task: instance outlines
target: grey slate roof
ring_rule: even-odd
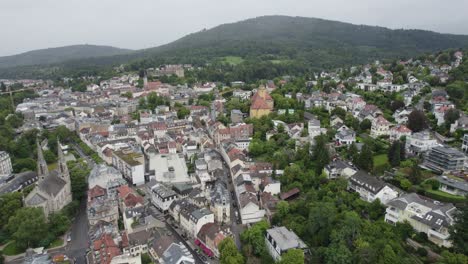
[[[58,171],[54,170],[49,173],[49,175],[45,176],[45,179],[41,182],[38,185],[38,186],[42,192],[43,191],[48,194],[55,196],[63,189],[66,184],[65,180],[64,180],[59,176]]]
[[[438,176],[437,179],[440,183],[454,188],[460,190],[465,191],[463,192],[468,192],[468,182],[460,180],[457,180],[449,178],[445,178],[442,176]]]
[[[298,248],[305,248],[307,247],[305,243],[292,231],[288,230],[286,227],[282,226],[283,227],[277,227],[270,229],[267,230],[268,235],[274,240],[279,248],[283,251],[285,251],[289,249]]]
[[[193,259],[193,257],[186,247],[182,244],[178,244],[174,243],[169,246],[169,247],[163,254],[162,258],[163,258],[165,264],[178,264],[180,260],[183,256],[188,257]]]
[[[349,179],[354,185],[358,185],[363,188],[375,194],[377,194],[385,185],[385,183],[377,178],[370,175],[364,171],[360,170]]]

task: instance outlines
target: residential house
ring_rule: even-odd
[[[223,230],[218,223],[208,223],[203,226],[198,233],[195,240],[195,245],[197,245],[207,256],[211,257],[215,257],[220,258],[220,253],[218,249],[220,244],[228,235],[227,231]]]
[[[439,183],[439,190],[453,195],[464,196],[468,195],[468,182],[459,178],[453,177],[442,176],[438,176],[437,179]]]
[[[157,208],[163,212],[167,212],[169,208],[173,201],[177,199],[177,194],[171,189],[162,184],[155,184],[151,189],[151,200],[153,205]]]
[[[356,192],[360,194],[361,199],[368,202],[372,202],[377,199],[384,205],[394,198],[398,197],[398,192],[392,189],[389,185],[373,176],[370,175],[364,171],[360,170],[348,179],[348,189]]]
[[[401,139],[403,137],[407,138],[405,137],[411,136],[412,131],[407,127],[404,125],[400,124],[395,126],[390,129],[390,140],[393,141]]]
[[[12,170],[12,165],[10,157],[8,153],[4,151],[0,151],[0,175],[8,175],[12,173],[13,169]]]
[[[348,161],[344,161],[339,159],[335,159],[328,164],[324,167],[324,171],[327,176],[328,179],[334,179],[342,177],[347,179],[356,173],[358,170],[352,163]]]
[[[292,231],[283,226],[279,227],[276,227],[266,230],[265,242],[267,246],[268,251],[275,261],[280,261],[282,255],[291,249],[299,249],[303,250],[307,249],[307,245]]]
[[[420,132],[414,133],[411,135],[406,137],[406,153],[409,154],[414,155],[418,155],[424,153],[428,151],[434,147],[439,146],[437,140],[433,138],[429,131],[422,131]]]
[[[391,123],[385,119],[382,115],[380,115],[378,116],[372,120],[372,124],[370,136],[375,138],[381,136],[385,136],[389,135]]]
[[[422,232],[427,234],[428,239],[439,246],[447,247],[451,247],[452,243],[450,240],[449,227],[454,223],[454,215],[456,212],[456,208],[450,203],[445,204],[414,193],[409,193],[394,199],[388,202],[386,211],[385,220],[386,222],[394,225],[398,222],[403,222],[407,221],[417,232]]]
[[[351,145],[351,144],[356,142],[356,134],[353,129],[349,129],[345,130],[342,130],[336,133],[335,136],[335,141],[337,144],[338,145]]]

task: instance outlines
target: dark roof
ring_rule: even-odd
[[[296,195],[300,193],[300,190],[296,187],[292,189],[287,192],[283,193],[280,194],[280,198],[283,200],[287,200],[294,197]]]
[[[370,175],[366,172],[362,170],[360,170],[350,178],[350,180],[353,184],[358,185],[367,190],[375,194],[377,194],[385,185],[385,183],[377,178]]]
[[[28,172],[24,172],[14,175],[11,180],[6,183],[2,186],[0,188],[0,194],[3,194],[11,192],[22,189],[23,188],[30,185],[38,180],[37,173],[33,171],[26,171]]]
[[[48,194],[55,196],[63,189],[66,184],[66,181],[61,178],[58,173],[58,171],[54,170],[49,173],[49,175],[45,176],[44,180],[40,182],[39,181],[38,187],[39,187],[41,191],[43,191]]]

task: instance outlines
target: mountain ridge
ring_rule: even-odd
[[[72,45],[32,50],[12,55],[0,57],[0,68],[33,65],[44,65],[64,62],[64,61],[76,59],[82,59],[94,57],[100,57],[116,55],[132,52],[132,50],[119,48],[111,46],[102,45],[80,44]]]
[[[282,16],[262,16],[237,22],[222,24],[212,28],[192,33],[169,43],[157,47],[121,53],[117,55],[74,59],[58,63],[54,66],[66,72],[72,72],[77,69],[97,71],[102,68],[122,64],[130,64],[134,70],[144,67],[152,67],[169,63],[189,63],[197,65],[203,65],[227,56],[238,56],[245,59],[260,60],[296,61],[303,63],[312,68],[326,68],[365,63],[378,59],[392,59],[416,56],[425,53],[430,53],[453,48],[461,48],[468,47],[468,35],[445,34],[426,30],[410,29],[390,29],[378,26],[358,25],[348,23],[317,18]],[[7,75],[11,76],[20,71],[31,73],[39,70],[34,67],[29,66],[25,68],[0,70],[0,77]],[[42,74],[45,69],[40,69]]]

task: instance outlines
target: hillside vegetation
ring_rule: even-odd
[[[10,56],[0,57],[0,68],[4,68],[31,65],[44,65],[63,62],[74,59],[81,59],[94,57],[111,56],[130,52],[130,50],[123,49],[107,46],[85,45],[71,45],[73,46],[68,46],[36,50]]]
[[[234,23],[221,25],[211,29],[193,33],[171,43],[157,47],[133,52],[120,55],[74,60],[56,64],[51,67],[19,67],[0,70],[0,77],[19,77],[45,76],[83,72],[93,73],[109,66],[130,63],[131,69],[157,66],[161,64],[172,63],[188,63],[196,65],[204,65],[208,62],[220,61],[220,58],[238,58],[237,62],[247,63],[251,60],[261,60],[273,62],[297,63],[311,69],[329,68],[369,62],[378,59],[408,57],[416,56],[427,52],[434,52],[451,48],[463,48],[468,46],[468,36],[462,35],[442,34],[429,31],[417,30],[393,30],[381,27],[358,25],[314,18],[279,16],[264,16]]]

